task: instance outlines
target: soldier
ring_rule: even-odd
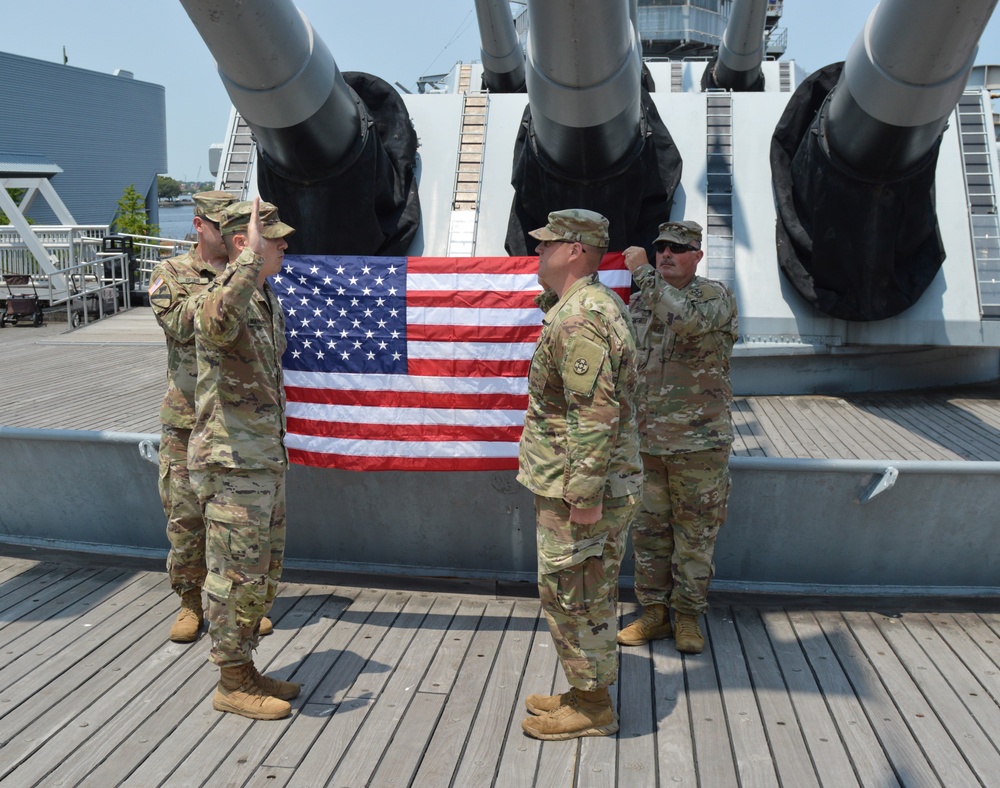
[[[705,646],[697,617],[707,609],[708,587],[714,571],[713,556],[717,532],[726,518],[730,483],[728,461],[732,441],[730,359],[733,345],[738,337],[737,307],[733,294],[724,284],[695,275],[701,256],[702,228],[694,221],[661,223],[655,243],[656,269],[648,264],[645,250],[635,246],[625,250],[625,263],[639,289],[629,303],[638,338],[640,387],[638,418],[645,478],[642,502],[632,532],[636,569],[635,591],[643,609],[642,616],[619,633],[617,642],[629,647],[672,635],[669,608],[673,608],[676,650],[699,654]]]
[[[199,296],[187,302],[194,327],[197,354],[196,417],[188,449],[189,474],[201,502],[206,524],[206,589],[212,661],[220,667],[221,677],[213,699],[213,708],[257,719],[279,719],[290,714],[289,700],[299,695],[300,685],[261,675],[254,666],[251,653],[257,644],[259,623],[275,599],[281,574],[285,539],[285,473],[288,458],[283,444],[285,404],[280,361],[285,347],[283,312],[266,278],[279,273],[291,228],[280,221],[276,207],[258,200],[234,203],[223,210],[220,224],[230,263]]]
[[[615,639],[619,572],[626,542],[628,525],[637,508],[642,480],[634,402],[637,381],[634,331],[623,301],[598,280],[597,270],[609,242],[608,220],[585,209],[550,212],[547,225],[529,234],[539,240],[539,281],[545,289],[536,301],[545,312],[542,330],[531,362],[528,384],[529,401],[520,445],[518,481],[535,494],[539,596],[570,690],[559,695],[528,695],[525,706],[532,715],[522,722],[523,731],[535,738],[556,740],[613,734],[619,727],[608,688],[617,679],[618,661]]]
[[[160,263],[152,272],[149,296],[154,315],[165,332],[167,349],[167,389],[161,408],[161,425],[159,490],[167,521],[167,536],[170,543],[167,568],[173,590],[181,597],[181,608],[170,630],[169,639],[176,642],[196,641],[203,620],[202,585],[205,578],[205,528],[200,505],[190,483],[187,466],[187,444],[194,421],[194,399],[196,368],[193,325],[184,308],[188,299],[202,290],[227,265],[228,257],[219,228],[221,209],[235,201],[235,196],[223,191],[208,191],[194,194],[195,212],[193,223],[199,239],[196,247],[187,253]],[[269,634],[272,628],[269,620],[261,624],[261,634]]]

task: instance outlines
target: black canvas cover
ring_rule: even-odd
[[[512,178],[515,193],[509,217],[505,248],[510,255],[532,255],[538,242],[527,233],[546,224],[548,212],[571,208],[580,208],[599,212],[610,221],[610,250],[619,251],[632,244],[649,248],[660,223],[669,219],[674,193],[680,180],[682,168],[681,157],[648,92],[643,88],[641,97],[642,117],[636,155],[627,160],[620,170],[607,173],[600,179],[582,180],[560,170],[539,151],[534,136],[530,107],[526,107],[515,145]]]
[[[404,103],[394,88],[379,78],[363,72],[343,72],[344,79],[366,108],[367,128],[360,134],[354,152],[330,171],[310,173],[313,177],[307,180],[282,173],[262,151],[258,168],[258,187],[263,198],[277,205],[283,220],[297,229],[289,239],[289,253],[361,255],[405,255],[420,223],[420,210],[415,173],[417,138]]]
[[[826,143],[821,108],[840,78],[843,63],[832,64],[812,74],[795,90],[772,136],[770,156],[777,213],[776,242],[779,267],[798,292],[825,315],[852,321],[874,321],[896,316],[914,304],[934,278],[945,257],[935,212],[934,179],[940,139],[920,162],[903,175],[885,180],[867,178],[835,159]]]

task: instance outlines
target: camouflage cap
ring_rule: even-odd
[[[216,223],[220,222],[222,209],[236,201],[236,196],[224,191],[215,190],[196,193],[193,196],[195,207],[195,216],[206,218]]]
[[[661,223],[658,228],[659,235],[653,242],[665,241],[686,244],[696,244],[700,249],[703,229],[697,222],[691,221],[679,221]]]
[[[592,211],[581,209],[568,209],[549,213],[547,226],[529,232],[530,236],[542,241],[564,240],[586,244],[601,248],[607,248],[609,244],[609,222],[604,216]]]
[[[240,201],[227,206],[222,212],[220,226],[222,235],[225,236],[247,231],[252,213],[253,201]],[[259,210],[263,237],[273,239],[287,236],[295,232],[294,228],[280,221],[277,207],[270,203],[261,200]]]

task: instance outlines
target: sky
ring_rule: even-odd
[[[211,180],[207,154],[210,144],[223,142],[231,106],[210,54],[178,0],[36,0],[17,2],[7,0],[0,29],[0,51],[61,63],[65,45],[69,65],[104,73],[120,69],[132,72],[135,79],[165,86],[169,175],[179,180]],[[326,44],[342,71],[366,71],[415,92],[415,82],[421,75],[447,72],[456,62],[480,60],[480,48],[473,0],[436,0],[432,3],[418,3],[411,0],[369,0],[365,3],[342,0],[297,0],[297,4]],[[815,0],[785,0],[782,26],[788,30],[788,48],[784,59],[794,59],[808,72],[844,58],[877,0],[838,0],[829,4]],[[979,63],[1000,64],[1000,11],[995,11],[980,41]]]

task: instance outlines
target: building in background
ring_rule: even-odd
[[[108,74],[0,52],[0,107],[0,152],[44,157],[63,170],[50,181],[78,223],[109,225],[115,217],[118,202],[126,186],[132,184],[145,198],[151,221],[157,222],[156,176],[167,171],[165,87],[133,79],[132,74],[121,70]],[[60,223],[44,201],[38,200],[26,214],[38,224]]]

